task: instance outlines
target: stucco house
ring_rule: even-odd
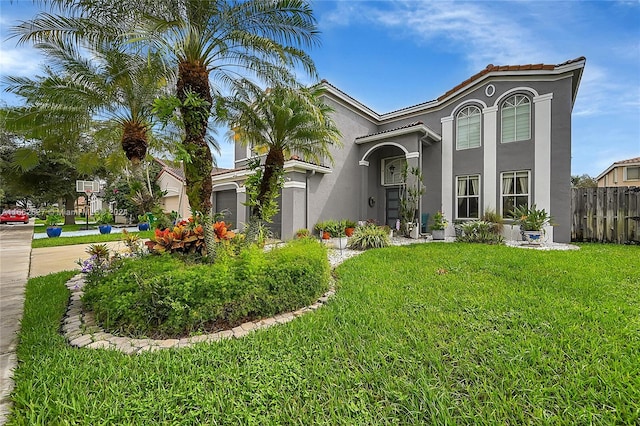
[[[597,177],[597,181],[598,187],[623,187],[640,186],[640,157],[637,157],[619,161],[612,164]]]
[[[183,168],[181,164],[158,158],[153,158],[161,167],[160,171],[156,177],[156,182],[162,191],[164,191],[164,195],[161,200],[161,208],[167,213],[174,211],[178,212],[180,218],[189,217],[190,213],[190,209],[188,199],[186,192],[186,181]]]
[[[418,219],[442,210],[449,223],[446,235],[454,235],[453,221],[476,219],[487,209],[492,209],[507,217],[515,205],[526,204],[544,208],[553,215],[556,226],[546,230],[554,242],[570,242],[570,195],[571,117],[586,59],[582,57],[556,65],[539,64],[498,66],[490,65],[433,100],[382,114],[376,112],[325,80],[320,84],[326,89],[325,102],[334,108],[334,119],[342,133],[343,147],[333,150],[334,164],[311,164],[293,156],[285,163],[286,179],[281,196],[281,212],[275,219],[273,229],[278,236],[288,240],[298,228],[312,229],[318,221],[329,219],[375,220],[382,224],[394,224],[399,215],[398,202],[401,168],[404,161],[421,170],[426,189],[420,201]],[[238,144],[235,148],[235,169],[212,173],[215,211],[228,210],[228,219],[239,226],[248,219],[243,182],[249,172],[245,167],[252,150]]]

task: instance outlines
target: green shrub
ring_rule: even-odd
[[[358,250],[366,250],[372,248],[382,248],[390,245],[389,234],[388,228],[378,226],[372,223],[366,223],[368,224],[356,228],[349,242],[349,247]]]
[[[97,224],[102,225],[106,225],[111,223],[115,220],[111,212],[107,210],[99,210],[94,213],[94,219]]]
[[[492,222],[482,221],[469,221],[471,222],[466,222],[459,225],[461,230],[461,235],[457,235],[457,241],[464,242],[494,244],[501,244],[504,242],[504,238],[497,231],[496,224]]]
[[[504,226],[504,219],[500,213],[493,209],[486,209],[481,218],[482,221],[489,222],[491,223],[491,231],[496,234],[501,234],[503,230]]]
[[[219,256],[214,265],[188,264],[172,255],[148,256],[136,259],[124,259],[118,267],[104,278],[87,284],[83,300],[87,307],[95,312],[97,321],[107,330],[129,335],[154,337],[179,336],[195,332],[236,326],[242,322],[296,309],[310,304],[328,288],[330,271],[325,248],[312,238],[293,241],[282,247],[266,252],[254,246],[246,247],[235,257],[226,252]]]

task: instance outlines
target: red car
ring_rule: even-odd
[[[4,224],[10,222],[22,222],[28,225],[29,221],[29,217],[25,211],[19,210],[4,210],[0,216],[0,224]]]

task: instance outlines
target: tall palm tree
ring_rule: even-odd
[[[167,74],[157,54],[143,56],[126,52],[122,45],[113,43],[94,46],[84,45],[81,50],[76,44],[59,39],[46,42],[41,41],[37,46],[49,60],[46,76],[37,78],[11,77],[6,78],[7,90],[21,96],[27,104],[37,106],[38,110],[64,115],[68,118],[62,122],[56,121],[38,123],[44,132],[49,127],[69,126],[78,124],[71,116],[92,117],[101,124],[94,124],[94,128],[115,127],[120,135],[120,143],[126,156],[130,160],[136,180],[141,181],[141,164],[147,153],[152,122],[152,102],[158,96],[167,92]]]
[[[251,84],[245,84],[243,90],[238,91],[236,96],[227,102],[227,107],[230,111],[229,120],[235,130],[234,139],[258,152],[267,152],[257,197],[257,203],[252,208],[252,215],[264,220],[262,207],[267,205],[269,195],[274,193],[274,181],[273,177],[279,175],[283,170],[286,159],[295,154],[305,160],[319,164],[326,160],[333,161],[330,151],[331,147],[341,146],[340,133],[331,116],[333,109],[322,102],[323,89],[318,86],[307,88],[295,88],[280,86],[263,91]]]
[[[311,58],[297,46],[310,47],[317,41],[317,30],[310,6],[305,0],[165,0],[161,2],[151,1],[152,9],[148,9],[138,34],[143,39],[151,42],[154,48],[162,52],[178,66],[177,96],[182,103],[180,108],[185,130],[184,145],[192,160],[185,165],[189,200],[193,210],[209,213],[211,208],[211,185],[212,157],[205,135],[211,110],[214,105],[214,99],[224,90],[237,91],[241,73],[249,73],[269,84],[294,83],[291,69],[298,64],[309,74],[315,76],[315,69]],[[185,101],[193,94],[202,101],[196,105]]]
[[[318,33],[310,5],[304,0],[134,0],[124,2],[118,0],[42,0],[63,10],[73,17],[44,14],[15,28],[21,42],[47,40],[53,36],[68,40],[88,39],[99,40],[116,35],[123,37],[134,34],[133,40],[147,42],[152,51],[160,51],[170,65],[177,68],[177,96],[181,103],[180,110],[184,126],[184,148],[188,156],[185,166],[187,193],[192,211],[204,212],[206,242],[210,247],[214,237],[209,225],[211,205],[213,159],[210,147],[205,136],[214,102],[223,89],[234,92],[239,80],[247,73],[271,85],[294,82],[293,67],[299,67],[311,76],[316,78],[313,60],[301,49],[313,46],[317,41]]]

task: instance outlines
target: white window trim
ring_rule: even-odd
[[[384,187],[388,187],[399,186],[403,184],[403,182],[391,183],[385,183],[385,170],[387,162],[390,162],[399,159],[407,160],[405,156],[396,156],[394,157],[389,157],[381,159],[381,185]],[[396,172],[400,175],[402,172],[402,170],[399,170]]]
[[[532,104],[533,104],[531,97],[529,95],[521,93],[514,93],[502,100],[500,106],[500,142],[505,144],[529,141],[533,138],[532,132],[533,110]],[[504,108],[505,103],[517,96],[521,96],[525,97],[528,101],[529,107],[529,118],[528,122],[529,132],[529,139],[517,139],[517,129],[514,135],[514,141],[504,141],[503,135],[504,127],[504,118],[503,114]]]
[[[456,219],[465,220],[478,220],[481,216],[481,210],[482,202],[481,204],[482,188],[482,180],[480,174],[469,174],[467,175],[460,175],[456,176],[455,183],[455,203],[456,201],[455,207]],[[459,202],[458,202],[460,198],[467,198],[465,199],[474,198],[478,198],[478,217],[464,217],[458,216],[459,211],[458,210]],[[472,177],[478,177],[478,194],[474,196],[460,196],[458,193],[458,179],[462,178],[466,178],[467,180]]]
[[[527,172],[527,204],[529,207],[532,205],[531,192],[531,170],[514,170],[512,171],[505,171],[500,173],[500,200],[499,198],[500,214],[506,219],[510,219],[510,217],[506,217],[503,208],[503,200],[505,196],[504,191],[504,174],[510,174],[514,176],[518,173]],[[510,196],[522,196],[525,194],[507,194]]]
[[[632,165],[628,166],[625,166],[623,170],[623,181],[639,181],[640,179],[640,178],[628,178],[628,174],[627,173],[629,168],[636,168],[640,169],[640,165]],[[614,182],[617,183],[617,182],[618,181]]]
[[[482,111],[477,105],[466,105],[457,112],[455,117],[456,145],[456,151],[464,150],[473,149],[482,147],[482,139],[483,131],[482,124],[483,120]],[[459,125],[460,115],[464,111],[472,108],[476,109],[480,127],[479,134],[479,140],[477,146],[471,146],[463,148],[460,147],[460,138]],[[469,116],[467,115],[467,121]]]

